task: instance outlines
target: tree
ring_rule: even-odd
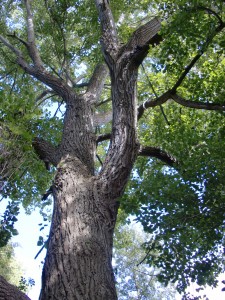
[[[215,284],[215,274],[221,271],[221,255],[218,259],[213,251],[223,248],[224,205],[223,172],[224,153],[218,152],[224,142],[224,93],[220,83],[224,80],[221,66],[215,67],[217,63],[224,64],[223,54],[224,1],[151,1],[112,1],[111,5],[107,0],[83,1],[35,1],[26,0],[22,2],[1,0],[1,70],[2,74],[0,96],[2,100],[1,108],[5,129],[10,136],[12,154],[18,148],[23,152],[23,164],[16,168],[15,176],[4,178],[3,196],[10,195],[11,199],[20,199],[27,208],[36,202],[41,192],[44,201],[51,192],[54,199],[54,207],[46,257],[42,277],[41,299],[117,299],[112,265],[111,265],[113,237],[120,197],[124,194],[120,205],[126,212],[135,214],[146,230],[154,234],[156,239],[146,244],[149,262],[154,263],[164,271],[160,276],[162,281],[179,280],[179,291],[187,287],[189,275],[201,284],[209,283]],[[66,107],[61,120],[45,110],[48,99]],[[108,124],[102,125],[100,114],[112,109],[111,129]],[[96,149],[101,142],[99,164],[95,163]],[[159,18],[149,16],[160,13],[167,23],[162,26]],[[130,175],[132,175],[128,191],[123,194]],[[152,250],[157,250],[160,255],[152,256]],[[138,156],[146,156],[152,159],[138,159]],[[108,83],[111,89],[111,95],[106,90]],[[140,80],[138,84],[138,71],[140,71]],[[13,137],[19,137],[19,144]],[[1,144],[6,148],[4,138]],[[101,48],[98,42],[101,35]],[[143,115],[148,109],[149,115]],[[222,143],[217,141],[220,136]]]
[[[0,248],[0,275],[2,276],[8,281],[12,284],[16,285],[18,286],[22,274],[22,270],[20,265],[19,264],[16,260],[14,256],[14,249],[12,245],[10,244],[7,245],[7,246]]]
[[[159,271],[149,267],[150,266],[142,262],[146,255],[143,247],[142,246],[147,238],[143,232],[133,224],[133,226],[129,225],[117,226],[115,231],[114,246],[114,254],[113,256],[114,260],[113,264],[114,266],[117,285],[118,299],[136,299],[140,300],[149,299],[155,300],[160,299],[174,299],[176,291],[174,287],[165,287],[159,283],[156,276]]]

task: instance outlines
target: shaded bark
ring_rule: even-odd
[[[69,156],[68,156],[61,161],[53,187],[54,203],[54,209],[47,254],[44,267],[42,279],[42,290],[40,299],[107,299],[117,299],[114,283],[114,277],[111,262],[112,254],[113,231],[115,224],[118,206],[115,199],[105,198],[101,191],[101,183],[92,176],[86,167],[77,159]]]
[[[159,148],[148,146],[142,146],[140,149],[138,154],[139,156],[154,157],[160,160],[168,165],[168,166],[175,167],[178,162],[177,160],[166,152]]]
[[[70,86],[61,78],[49,73],[43,66],[35,43],[34,26],[29,0],[26,0],[28,36],[27,51],[34,65],[29,65],[25,60],[23,54],[0,35],[0,40],[16,55],[17,63],[29,74],[49,87],[65,101],[66,107],[61,143],[56,148],[50,143],[39,138],[34,140],[33,145],[40,158],[53,164],[57,169],[52,188],[54,200],[54,208],[46,258],[43,270],[40,300],[52,299],[81,300],[102,299],[117,300],[113,271],[111,262],[112,258],[113,232],[116,220],[118,207],[118,198],[122,195],[140,148],[137,138],[137,117],[136,86],[139,66],[147,54],[149,45],[157,43],[159,38],[157,34],[160,28],[160,21],[155,18],[135,31],[126,45],[122,46],[119,42],[113,17],[107,0],[95,0],[102,28],[102,42],[103,54],[110,73],[112,90],[111,94],[113,115],[109,149],[99,175],[94,174],[94,165],[96,146],[96,139],[94,127],[94,106],[98,100],[108,71],[104,65],[99,66],[95,71],[85,93],[81,95],[76,94]]]
[[[7,282],[1,275],[0,277],[0,300],[30,300],[30,298],[22,292],[16,287]]]

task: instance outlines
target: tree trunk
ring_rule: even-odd
[[[47,254],[45,261],[42,278],[42,289],[40,297],[41,300],[53,299],[64,300],[82,300],[100,299],[105,300],[117,299],[113,271],[111,263],[112,257],[113,232],[115,224],[118,206],[116,202],[112,199],[107,199],[101,192],[101,186],[100,182],[96,177],[92,176],[86,167],[76,158],[68,156],[61,162],[56,176],[53,190],[54,198],[54,209]]]

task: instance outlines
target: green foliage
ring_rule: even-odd
[[[1,217],[0,226],[0,248],[6,246],[11,237],[16,235],[19,233],[18,232],[14,227],[15,222],[18,220],[17,217],[19,213],[19,201],[15,202],[11,201],[13,202],[9,202],[4,213]]]
[[[141,144],[159,147],[177,159],[178,164],[171,168],[154,158],[148,159],[138,158],[125,194],[121,201],[124,218],[131,214],[135,215],[137,219],[151,235],[151,240],[144,245],[148,254],[147,262],[161,269],[159,276],[162,282],[178,281],[178,290],[183,291],[191,280],[201,285],[210,284],[215,286],[217,274],[224,270],[224,202],[225,128],[224,112],[196,110],[180,106],[171,100],[161,107],[157,106],[148,110],[138,123],[139,140]],[[177,90],[180,96],[191,101],[224,104],[225,91],[224,86],[225,78],[224,65],[225,37],[223,32],[216,32],[220,23],[225,21],[225,3],[221,0],[164,1],[134,0],[110,0],[121,43],[126,42],[135,29],[155,16],[161,17],[162,21],[161,35],[163,39],[159,46],[149,48],[149,54],[144,63],[145,72],[140,67],[138,87],[138,104],[156,98],[172,88],[196,55],[202,55],[194,66],[188,73]],[[14,227],[17,217],[19,200],[30,212],[35,205],[43,208],[45,204],[40,203],[41,195],[50,187],[54,172],[54,167],[49,173],[33,151],[32,140],[36,136],[41,137],[57,145],[60,140],[62,132],[62,116],[55,115],[56,107],[63,101],[54,95],[40,99],[39,95],[47,88],[22,72],[16,64],[14,55],[5,47],[1,45],[0,50],[0,172],[1,195],[5,198],[9,196],[12,200],[1,220],[0,235],[1,245],[5,245],[11,236],[16,233]],[[103,61],[100,44],[100,29],[94,1],[86,0],[76,1],[66,0],[34,1],[32,3],[36,32],[36,42],[46,69],[56,76],[65,78],[65,68],[75,82],[81,73],[84,77],[78,82],[85,82],[89,79],[96,64]],[[21,1],[0,0],[1,16],[0,20],[1,34],[8,38],[12,44],[19,48],[30,62],[25,48],[17,38],[26,40],[25,8]],[[103,113],[111,110],[110,89],[106,87],[101,98],[103,104],[96,107],[96,113]],[[108,147],[108,142],[103,142],[98,147],[98,154],[103,162]],[[96,131],[98,135],[110,132],[111,128],[110,122],[101,126]],[[96,162],[96,173],[101,167],[101,162]],[[38,243],[43,246],[44,241],[41,236]]]
[[[0,248],[0,275],[2,276],[8,281],[12,284],[18,286],[22,274],[22,270],[20,265],[19,264],[16,260],[14,256],[14,249],[13,245],[9,243],[7,246]]]
[[[29,278],[27,279],[22,276],[21,276],[18,287],[18,289],[24,292],[27,292],[29,288],[35,285],[35,281],[31,278]]]
[[[156,274],[160,272],[152,268],[150,268],[148,264],[142,262],[145,256],[145,253],[142,245],[148,236],[135,226],[120,225],[116,227],[114,242],[114,262],[115,266],[114,268],[117,284],[118,298],[121,299],[143,299],[142,300],[151,298],[153,300],[160,299],[174,299],[175,293],[175,287],[169,287],[166,288],[156,280]]]

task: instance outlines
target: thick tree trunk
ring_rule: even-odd
[[[60,163],[55,181],[53,190],[54,196],[54,210],[47,254],[43,271],[42,282],[42,291],[40,297],[41,300],[53,299],[64,300],[84,300],[99,299],[106,300],[117,299],[113,272],[111,263],[112,255],[113,231],[116,219],[117,211],[117,203],[112,199],[108,199],[102,195],[100,183],[96,178],[91,175],[89,170],[76,158],[68,156]]]

